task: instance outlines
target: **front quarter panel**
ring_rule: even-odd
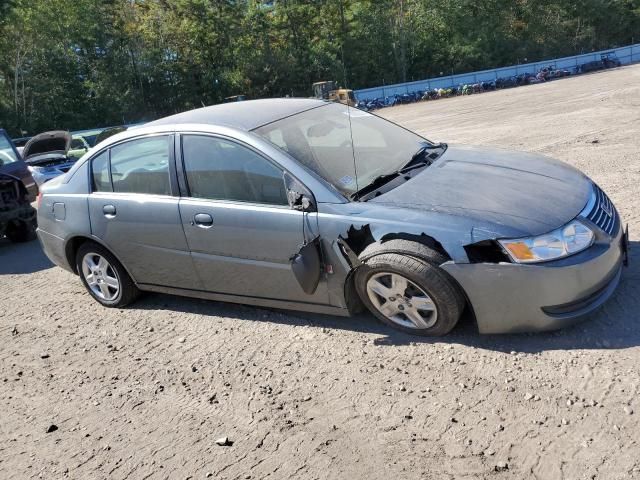
[[[368,245],[375,242],[382,242],[393,236],[404,237],[409,236],[420,240],[429,237],[439,244],[452,261],[467,263],[468,258],[463,247],[474,240],[472,220],[440,213],[390,207],[367,202],[353,202],[341,204],[333,204],[319,203],[318,208],[318,221],[326,264],[331,266],[333,273],[328,279],[331,305],[346,307],[345,286],[351,271],[358,267],[344,253],[340,243],[346,243],[352,250],[356,257]]]

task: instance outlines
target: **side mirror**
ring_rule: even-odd
[[[304,212],[313,212],[317,211],[314,197],[310,191],[296,179],[287,173],[284,174],[285,180],[287,198],[289,205],[292,209]]]
[[[316,208],[315,204],[312,198],[303,193],[294,190],[288,189],[287,194],[289,204],[292,209],[304,212],[315,212]]]

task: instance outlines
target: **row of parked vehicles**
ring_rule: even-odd
[[[435,100],[454,96],[475,94],[500,89],[511,88],[519,86],[545,82],[572,75],[621,66],[621,62],[613,52],[601,54],[601,59],[578,65],[571,70],[567,69],[560,69],[550,66],[543,68],[536,73],[527,73],[506,77],[502,77],[495,80],[470,84],[462,84],[445,88],[436,88],[428,90],[421,90],[371,99],[363,99],[358,101],[356,106],[361,109],[369,111],[400,104],[406,104],[420,101]]]
[[[113,127],[105,129],[74,134],[63,130],[42,133],[32,137],[26,137],[11,139],[5,130],[0,129],[0,238],[6,236],[11,242],[23,242],[35,238],[36,212],[32,205],[38,194],[38,188],[46,182],[66,172],[94,145],[114,134],[124,131],[127,127]]]

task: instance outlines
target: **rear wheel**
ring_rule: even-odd
[[[362,301],[376,317],[386,324],[405,332],[427,336],[438,336],[446,334],[456,325],[464,307],[464,299],[454,284],[440,268],[424,260],[394,253],[382,253],[371,258],[355,272],[355,285]]]
[[[95,300],[108,307],[123,307],[134,301],[139,295],[138,289],[122,265],[107,249],[93,242],[87,242],[80,246],[76,254],[76,264],[79,275],[85,287]]]

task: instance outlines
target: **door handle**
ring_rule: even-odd
[[[213,219],[211,215],[204,213],[194,214],[193,220],[190,224],[195,225],[201,228],[209,228],[213,226]]]
[[[112,218],[116,216],[116,207],[113,205],[108,204],[110,205],[104,205],[103,208],[103,212],[106,218]]]

